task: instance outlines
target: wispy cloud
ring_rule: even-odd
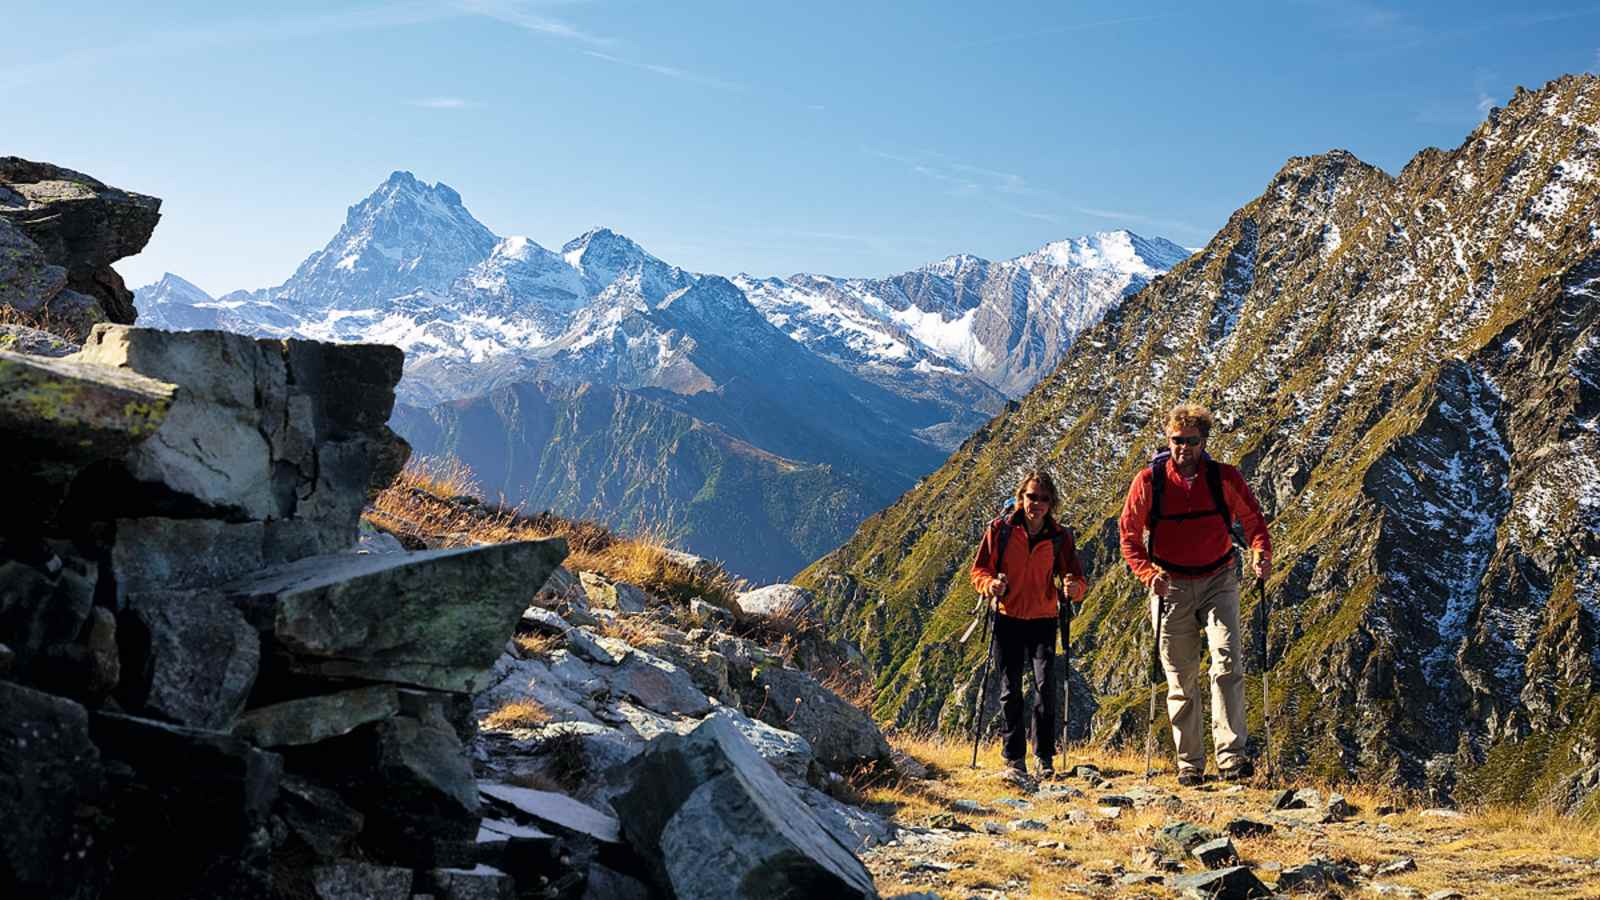
[[[1172,14],[1160,14],[1123,17],[1034,29],[1024,32],[1011,33],[966,41],[952,45],[949,49],[960,49],[1004,43],[1023,41],[1077,31],[1126,24],[1170,18]]]
[[[590,33],[567,22],[538,13],[535,9],[551,5],[547,3],[530,3],[517,0],[455,0],[456,6],[464,12],[488,18],[545,36],[566,40],[594,47],[612,47],[617,43],[615,39]]]
[[[532,13],[530,4],[493,0],[403,0],[342,10],[302,15],[245,17],[198,24],[166,27],[143,32],[118,43],[80,49],[36,63],[0,67],[0,88],[17,87],[49,78],[57,73],[106,64],[127,58],[177,55],[192,51],[421,25],[470,16],[485,16],[554,38],[592,45],[608,45],[610,40],[589,34],[569,24]]]
[[[1497,77],[1492,72],[1480,71],[1475,75],[1471,94],[1464,93],[1452,99],[1438,100],[1426,106],[1417,113],[1416,120],[1424,124],[1473,127],[1486,118],[1490,110],[1499,104],[1490,89]]]
[[[427,109],[452,110],[476,107],[477,103],[459,97],[433,97],[416,99],[408,101],[408,105]]]
[[[912,156],[869,148],[868,154],[904,165],[910,172],[946,185],[948,193],[957,196],[973,196],[989,194],[1028,195],[1034,193],[1022,175],[956,161],[943,154],[925,150]]]
[[[691,72],[674,66],[647,61],[630,59],[594,50],[585,50],[586,55],[612,63],[639,69],[667,77],[724,90],[741,91],[747,90],[744,85]]]

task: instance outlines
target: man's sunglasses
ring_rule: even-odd
[[[1054,498],[1048,495],[1032,493],[1025,493],[1024,496],[1026,500],[1035,502],[1052,503]]]
[[[1194,446],[1201,444],[1205,439],[1201,436],[1170,436],[1169,439],[1171,443],[1175,445]]]

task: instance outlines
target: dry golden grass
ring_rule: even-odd
[[[565,646],[564,639],[556,635],[541,632],[539,633],[517,635],[514,640],[518,647],[530,658],[547,658],[556,650]]]
[[[25,312],[7,304],[0,304],[0,325],[18,325],[47,332],[80,345],[87,335],[80,329],[53,315],[47,307],[33,313]]]
[[[551,721],[551,716],[543,706],[530,699],[521,699],[508,702],[482,719],[480,724],[486,728],[497,730],[517,728],[534,728]]]
[[[603,636],[620,640],[633,646],[642,648],[659,638],[656,631],[639,616],[620,616],[613,619],[601,619],[593,629],[597,633]]]
[[[466,496],[482,499],[482,489],[470,467],[455,457],[423,457],[409,459],[401,477],[409,481],[411,485],[441,498]]]
[[[971,742],[892,734],[891,745],[931,768],[930,780],[884,780],[861,791],[869,805],[905,824],[924,825],[932,815],[950,814],[979,832],[959,839],[942,861],[958,868],[938,875],[908,873],[895,860],[893,847],[866,854],[881,893],[890,894],[929,889],[957,897],[968,891],[1003,891],[1010,897],[1056,897],[1067,891],[1094,896],[1174,896],[1165,886],[1129,887],[1097,873],[1112,873],[1114,866],[1143,871],[1133,860],[1135,852],[1150,846],[1158,829],[1177,819],[1217,830],[1235,816],[1263,820],[1272,793],[1261,778],[1239,790],[1213,782],[1200,789],[1178,787],[1171,765],[1163,762],[1147,787],[1183,801],[1176,811],[1157,805],[1125,810],[1113,820],[1095,810],[1096,797],[1143,786],[1143,756],[1074,746],[1061,766],[1093,764],[1113,779],[1110,786],[1095,790],[1079,779],[1063,778],[1056,783],[1084,791],[1082,800],[1027,796],[996,775],[1001,763],[997,742],[982,746],[977,770],[970,768]],[[1600,859],[1600,827],[1549,813],[1528,813],[1499,807],[1470,811],[1462,820],[1424,817],[1419,809],[1380,817],[1375,810],[1393,800],[1390,792],[1346,786],[1339,788],[1356,811],[1348,822],[1316,828],[1277,828],[1269,835],[1234,839],[1239,854],[1270,885],[1278,877],[1266,863],[1294,866],[1319,856],[1374,867],[1407,855],[1416,861],[1417,871],[1380,877],[1380,881],[1429,893],[1450,887],[1469,897],[1531,899],[1600,897],[1600,869],[1561,861],[1564,856],[1588,862]],[[982,834],[985,820],[1001,824],[1024,818],[1045,822],[1045,831],[1015,831],[999,836]],[[975,815],[955,810],[956,799],[976,801],[989,811]],[[1088,812],[1088,822],[1073,822],[1064,817],[1072,808]],[[1031,807],[1021,812],[997,801],[1027,799]],[[1284,787],[1329,787],[1299,782]],[[1059,841],[1061,849],[1039,846]]]
[[[568,541],[567,569],[596,572],[612,580],[629,582],[658,594],[682,600],[698,597],[726,608],[735,608],[734,597],[745,585],[718,567],[712,572],[698,571],[673,559],[660,533],[620,536],[596,522],[567,520],[547,512],[529,516],[503,502],[495,504],[461,502],[459,496],[476,497],[482,494],[475,476],[460,460],[422,457],[410,460],[398,478],[379,495],[364,516],[375,526],[434,547],[454,547],[539,539],[560,535]]]

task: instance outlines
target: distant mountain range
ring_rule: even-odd
[[[784,279],[692,273],[662,261],[623,235],[598,227],[552,251],[525,237],[498,238],[470,215],[456,191],[398,171],[348,212],[344,227],[280,286],[211,297],[174,274],[135,292],[141,325],[177,329],[220,328],[260,335],[398,344],[408,353],[395,426],[423,453],[456,453],[507,498],[626,526],[649,523],[674,533],[689,549],[711,553],[704,539],[722,526],[696,517],[694,500],[720,472],[703,464],[733,446],[810,476],[844,513],[823,516],[829,527],[762,525],[796,538],[785,550],[730,547],[724,557],[736,571],[761,580],[785,576],[841,542],[864,515],[891,501],[1056,364],[1077,333],[1188,254],[1172,242],[1116,231],[1056,243],[1001,263],[958,255],[888,279],[846,279],[803,274]],[[513,396],[559,398],[537,407],[545,413],[574,409],[570,387],[588,384],[638,395],[645,408],[618,397],[619,408],[659,410],[721,435],[696,452],[701,464],[687,472],[680,457],[657,447],[646,451],[608,417],[594,419],[592,431],[549,428],[566,441],[553,449],[531,447],[507,430],[529,424],[503,415],[470,417],[443,428],[465,407],[440,405],[484,396],[498,410]],[[643,453],[661,464],[655,468],[626,467],[643,483],[623,493],[539,488],[553,479],[599,479],[593,447],[613,456]],[[718,483],[719,497],[755,498],[762,485]],[[586,443],[585,463],[562,455],[575,439]],[[795,512],[793,505],[751,501],[754,507]],[[520,458],[482,450],[520,446]],[[532,457],[546,460],[543,473],[528,468]]]

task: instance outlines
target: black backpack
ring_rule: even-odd
[[[1152,487],[1152,501],[1147,521],[1147,553],[1152,562],[1171,572],[1186,575],[1204,575],[1213,572],[1230,561],[1236,552],[1233,543],[1236,539],[1231,511],[1226,501],[1222,483],[1222,465],[1213,461],[1208,454],[1202,454],[1207,484],[1214,502],[1214,509],[1167,515],[1160,512],[1166,483],[1166,472],[1171,456],[1170,451],[1164,450],[1156,454],[1150,464]],[[1183,566],[1163,559],[1157,555],[1155,545],[1157,521],[1179,521],[1214,516],[1221,516],[1230,536],[1230,547],[1222,557],[1205,566]]]

